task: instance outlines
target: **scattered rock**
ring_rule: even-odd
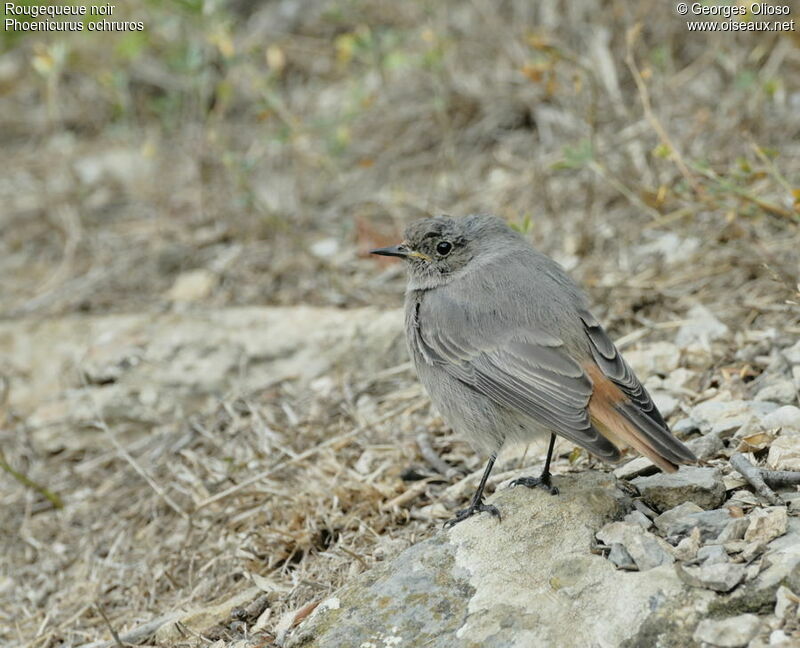
[[[744,517],[730,519],[716,539],[716,543],[724,544],[734,540],[742,540],[750,524],[750,520]]]
[[[210,296],[217,284],[217,276],[205,269],[196,269],[179,275],[168,292],[168,296],[172,301],[181,302],[191,302],[203,300]]]
[[[709,432],[719,434],[723,439],[728,437],[754,417],[765,425],[763,419],[770,413],[778,409],[778,404],[767,401],[724,400],[714,400],[701,403],[694,407],[690,413],[690,417],[704,434]]]
[[[620,544],[635,563],[637,568],[641,571],[645,571],[661,565],[670,564],[674,562],[668,546],[663,540],[646,531],[639,525],[623,522],[611,522],[603,527],[597,534],[597,538],[607,545]]]
[[[757,635],[762,626],[762,621],[754,614],[748,613],[724,619],[704,619],[699,623],[694,635],[694,639],[699,642],[703,642],[712,646],[724,648],[737,648],[745,646]]]
[[[313,255],[319,258],[327,259],[335,257],[340,252],[340,240],[336,238],[326,238],[315,242],[310,245],[310,250]]]
[[[640,456],[631,460],[614,470],[614,476],[620,479],[630,480],[631,478],[645,474],[653,474],[659,470],[647,457]]]
[[[770,445],[767,461],[767,465],[770,469],[777,470],[800,471],[800,433],[790,432],[780,434]]]
[[[724,501],[725,491],[721,473],[717,469],[691,466],[681,466],[677,473],[660,473],[650,476],[636,478],[632,482],[639,490],[644,501],[658,510],[663,511],[670,509],[681,503],[690,501],[705,509],[714,509]]]
[[[774,613],[779,619],[788,620],[797,616],[798,606],[800,602],[800,598],[788,588],[784,586],[779,586],[776,592],[776,603]]]
[[[674,344],[667,342],[656,342],[645,347],[631,350],[625,352],[625,359],[637,375],[643,379],[654,374],[665,376],[677,369],[680,361],[680,349]]]
[[[728,555],[723,546],[719,545],[708,545],[700,548],[697,552],[697,558],[706,564],[715,564],[728,562]]]
[[[661,523],[665,526],[663,531],[670,540],[680,537],[688,533],[694,528],[698,528],[702,540],[706,542],[717,537],[729,523],[731,519],[728,509],[724,508],[689,513],[682,516],[673,518],[670,524]],[[657,517],[656,525],[658,528],[659,522]]]
[[[679,400],[666,392],[654,391],[651,396],[657,408],[664,418],[666,419],[676,412],[679,406]]]
[[[231,613],[234,609],[244,607],[261,595],[262,591],[256,587],[252,587],[239,594],[218,603],[195,609],[186,613],[174,622],[163,625],[155,632],[156,644],[170,644],[180,641],[185,635],[185,631],[179,626],[178,622],[195,634],[202,634],[210,628],[231,620]]]
[[[800,432],[800,408],[791,405],[788,405],[778,408],[764,416],[760,423],[767,429],[772,429],[779,428],[785,431],[788,430]]]
[[[608,559],[620,569],[629,570],[638,570],[638,567],[633,559],[622,544],[616,542],[611,544]]]
[[[724,443],[718,434],[714,433],[707,434],[690,440],[686,442],[687,447],[694,453],[698,460],[702,461],[716,456],[720,454],[724,448]]]
[[[720,592],[729,592],[744,580],[745,568],[742,564],[724,563],[704,564],[697,566],[682,566],[678,563],[677,570],[683,581],[692,586],[709,589]]]
[[[688,536],[682,539],[675,548],[673,552],[676,559],[684,561],[690,561],[697,557],[698,552],[700,548],[701,537],[699,529],[700,528],[694,527]]]
[[[786,507],[781,506],[756,509],[749,515],[750,521],[744,539],[749,542],[759,542],[765,544],[787,532],[788,522],[788,515]]]
[[[721,322],[704,306],[697,304],[690,309],[685,319],[687,320],[677,333],[675,343],[682,348],[695,344],[708,349],[711,342],[727,335],[729,331],[727,326]]]
[[[759,390],[755,397],[755,401],[771,401],[787,405],[797,402],[797,391],[792,380],[778,380],[766,386]]]
[[[783,350],[782,353],[785,358],[790,364],[795,365],[800,365],[800,340],[792,346]]]
[[[629,523],[638,524],[642,529],[646,530],[650,529],[653,525],[652,520],[639,510],[635,510],[625,516],[624,521]]]

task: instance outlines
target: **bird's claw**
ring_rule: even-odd
[[[510,485],[512,487],[523,485],[529,488],[540,488],[545,490],[552,495],[557,495],[559,492],[558,488],[552,485],[549,473],[548,475],[540,477],[524,477],[513,480]]]
[[[451,528],[456,524],[470,517],[475,514],[482,512],[487,512],[501,520],[501,516],[499,510],[494,506],[490,504],[486,504],[482,502],[478,502],[470,505],[468,508],[458,511],[455,517],[445,522],[443,527],[447,529]]]

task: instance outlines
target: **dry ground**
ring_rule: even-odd
[[[184,298],[178,277],[199,277],[193,308],[289,304],[399,306],[403,287],[400,267],[364,256],[365,249],[398,239],[407,220],[429,213],[491,211],[512,221],[584,283],[609,329],[618,336],[642,329],[658,340],[657,323],[678,323],[690,305],[702,301],[735,331],[777,329],[782,336],[799,334],[798,275],[800,160],[800,52],[797,34],[691,34],[665,2],[547,1],[404,2],[284,0],[264,3],[124,3],[119,14],[146,20],[142,35],[4,36],[0,70],[0,313],[9,318],[169,310]],[[0,642],[41,647],[109,638],[108,626],[125,629],[187,603],[202,603],[239,591],[254,573],[271,585],[265,642],[282,612],[302,606],[431,531],[437,515],[413,513],[441,493],[447,483],[410,481],[424,461],[414,435],[426,428],[438,453],[463,470],[475,470],[479,462],[430,412],[407,366],[377,376],[347,375],[306,395],[289,382],[263,394],[231,394],[182,421],[161,421],[120,449],[107,442],[53,455],[28,442],[25,410],[5,407],[0,447],[9,466],[55,491],[66,504],[61,510],[7,473],[1,473]],[[264,468],[266,441],[290,458],[340,434],[310,461],[296,460],[273,476],[198,509],[197,483],[212,496]],[[737,366],[733,337],[717,366]],[[5,385],[24,380],[24,372],[1,366]],[[217,636],[232,639],[245,626],[225,626]],[[466,498],[468,488],[454,488],[447,504]],[[144,464],[163,496],[133,466]],[[209,638],[189,637],[179,643],[204,644]]]

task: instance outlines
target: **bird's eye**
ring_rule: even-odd
[[[439,255],[445,256],[451,252],[452,248],[452,244],[447,241],[442,241],[437,244],[436,250]]]

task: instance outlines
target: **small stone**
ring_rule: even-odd
[[[717,469],[691,466],[682,466],[676,473],[660,473],[655,475],[635,478],[632,482],[639,490],[644,501],[659,510],[664,511],[672,508],[683,502],[690,501],[705,509],[714,509],[724,501],[725,491],[721,474]]]
[[[679,367],[673,371],[663,380],[662,385],[663,388],[669,391],[680,394],[696,379],[697,373],[687,368]]]
[[[340,247],[340,241],[335,238],[326,238],[315,242],[310,245],[310,250],[313,255],[319,258],[326,259],[334,257],[339,253]]]
[[[755,509],[749,516],[750,522],[744,537],[745,541],[752,542],[757,541],[765,544],[778,537],[786,533],[788,525],[788,514],[785,506],[776,506],[767,508]]]
[[[705,348],[709,348],[711,342],[727,335],[729,331],[727,326],[721,322],[704,306],[697,304],[690,309],[685,318],[686,322],[678,331],[675,341],[678,347],[687,347],[693,344],[697,344]]]
[[[705,460],[719,455],[724,450],[724,443],[718,434],[709,433],[686,442],[686,444],[699,460]]]
[[[683,437],[691,433],[701,431],[698,422],[691,418],[684,418],[676,422],[670,426],[672,431],[676,436]]]
[[[698,625],[692,637],[698,642],[702,642],[721,648],[737,648],[745,646],[757,635],[761,628],[762,623],[759,617],[754,614],[748,613],[724,619],[703,619]]]
[[[766,427],[763,418],[779,408],[778,404],[767,401],[726,400],[711,400],[699,404],[692,409],[690,416],[704,433],[711,432],[717,433],[723,439],[728,437],[754,417]]]
[[[674,560],[665,542],[652,534],[645,531],[638,525],[624,522],[612,522],[605,525],[597,534],[597,538],[606,545],[612,546],[617,543],[623,546],[641,572],[665,564],[671,564]]]
[[[688,536],[682,539],[675,548],[673,553],[676,559],[683,561],[693,560],[697,555],[700,548],[700,542],[701,538],[699,528],[694,527]]]
[[[624,521],[629,523],[638,524],[642,529],[646,530],[650,529],[653,525],[653,521],[641,512],[641,511],[635,510],[625,516]]]
[[[654,374],[665,376],[669,374],[678,367],[680,360],[680,349],[674,344],[667,342],[657,342],[647,346],[625,352],[625,359],[637,375],[644,378]]]
[[[775,615],[780,619],[787,620],[797,616],[798,606],[800,599],[793,591],[782,585],[778,587],[776,594]]]
[[[728,555],[724,548],[720,545],[707,545],[699,549],[697,553],[697,558],[705,564],[715,564],[728,562]]]
[[[767,459],[767,466],[773,470],[800,471],[800,433],[790,432],[785,432],[781,434],[771,443]]]
[[[783,430],[791,430],[800,432],[800,408],[790,405],[785,405],[774,410],[763,417],[761,421],[762,426],[767,429],[779,428]]]
[[[670,539],[679,537],[688,533],[694,528],[698,528],[702,541],[707,541],[718,536],[731,520],[729,509],[715,509],[708,511],[695,511],[688,508],[680,509],[687,505],[696,506],[691,503],[686,503],[664,513],[655,520],[656,526]]]
[[[717,537],[715,542],[721,544],[725,544],[733,540],[740,540],[744,538],[744,535],[750,524],[750,520],[745,517],[731,519]]]
[[[797,391],[792,380],[780,380],[761,388],[754,398],[757,401],[770,401],[787,405],[797,402]]]
[[[630,480],[631,478],[645,474],[654,474],[657,470],[656,466],[648,459],[640,456],[635,458],[614,470],[614,476],[620,479]]]
[[[747,542],[740,553],[745,562],[750,562],[765,551],[766,544],[757,540],[755,540],[751,542],[744,541]]]
[[[666,419],[678,410],[679,401],[674,397],[664,392],[652,392],[651,397],[662,416]]]
[[[203,269],[198,269],[180,274],[176,279],[169,291],[168,296],[172,301],[179,302],[190,302],[202,300],[210,296],[216,286],[217,282],[216,276],[207,270]]]
[[[791,638],[782,630],[778,629],[771,632],[769,638],[769,646],[775,646],[781,648],[790,648],[791,644]]]
[[[639,569],[633,559],[621,543],[612,543],[608,558],[608,559],[620,569],[635,571]]]
[[[787,348],[782,351],[783,355],[790,364],[795,365],[800,365],[800,340],[791,347]]]
[[[695,566],[679,567],[678,575],[688,584],[695,587],[700,587],[720,592],[729,592],[741,582],[745,575],[745,567],[740,564],[727,563],[706,564]]]

